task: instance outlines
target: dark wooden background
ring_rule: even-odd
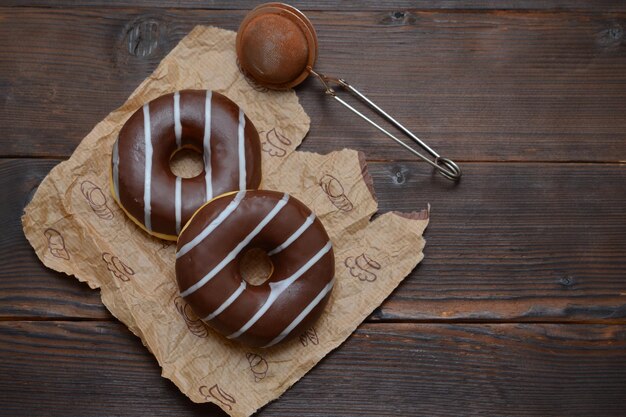
[[[323,96],[313,79],[297,89],[303,105],[312,118],[312,128],[301,149],[322,152],[348,146],[366,152],[382,211],[433,208],[424,261],[347,342],[331,354],[282,397],[258,413],[263,416],[460,416],[464,415],[605,416],[626,415],[626,36],[626,1],[551,0],[337,1],[295,1],[316,25],[320,42],[319,71],[342,75],[407,124],[437,150],[462,164],[464,178],[456,185],[432,174],[431,169]],[[48,170],[68,156],[92,127],[120,104],[195,24],[216,25],[234,30],[255,1],[3,0],[0,7],[0,242],[0,416],[144,416],[223,415],[214,405],[194,405],[163,377],[156,362],[140,342],[101,305],[99,294],[76,280],[43,268],[25,239],[19,223],[23,208]]]

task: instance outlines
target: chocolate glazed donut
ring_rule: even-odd
[[[224,336],[254,347],[269,347],[305,330],[319,317],[328,299],[334,283],[334,256],[331,242],[322,224],[304,204],[289,195],[273,191],[258,190],[230,193],[216,198],[200,208],[181,233],[178,241],[176,259],[176,275],[181,294],[199,317]],[[241,277],[239,263],[247,249],[258,248],[266,251],[274,268],[267,281],[257,286],[249,284]]]
[[[185,90],[162,96],[146,104],[131,116],[121,130],[112,151],[111,187],[114,198],[131,219],[150,234],[164,239],[175,240],[181,229],[201,205],[218,195],[231,191],[257,188],[261,180],[261,154],[258,133],[251,121],[244,115],[243,110],[226,97],[218,93],[204,90]],[[169,165],[170,157],[181,148],[191,148],[203,155],[204,167],[201,174],[193,178],[181,178],[172,173]]]

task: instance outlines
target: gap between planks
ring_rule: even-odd
[[[376,12],[388,12],[403,11],[413,13],[479,14],[531,14],[535,15],[562,14],[594,14],[609,13],[614,14],[625,13],[626,11],[618,7],[606,10],[585,8],[581,7],[562,8],[558,6],[550,6],[542,8],[534,7],[526,8],[509,6],[479,7],[475,8],[465,7],[410,7],[413,5],[397,5],[391,4],[387,7],[378,7],[366,6],[360,9],[333,7],[321,7],[299,6],[295,5],[302,12],[319,13],[330,12],[337,13]],[[0,8],[13,9],[75,10],[134,10],[169,11],[204,11],[227,12],[245,12],[253,9],[256,4],[237,8],[214,6],[182,6],[142,4],[119,4],[111,6],[105,4],[97,3],[90,5],[68,4],[63,1],[56,4],[17,4],[1,5]]]
[[[371,325],[414,324],[444,325],[461,324],[530,324],[578,325],[626,325],[626,319],[600,319],[578,320],[560,320],[548,319],[544,320],[538,319],[529,320],[519,319],[473,319],[469,318],[459,319],[373,319],[367,318],[360,325],[366,324]],[[0,316],[0,322],[92,322],[101,323],[120,322],[115,317],[105,318],[73,317],[20,316],[16,317],[6,316]]]
[[[567,160],[563,161],[553,160],[517,160],[513,159],[509,160],[474,160],[452,159],[459,164],[538,164],[543,164],[566,165],[570,164],[587,165],[625,165],[626,161],[581,160]],[[67,160],[72,156],[62,155],[0,155],[0,160],[49,160],[62,162]],[[375,158],[370,159],[366,157],[366,163],[426,163],[418,158],[377,159]]]

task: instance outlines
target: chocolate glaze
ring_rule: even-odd
[[[153,151],[150,188],[151,204],[151,232],[175,239],[177,234],[176,225],[175,198],[176,177],[170,169],[169,162],[172,155],[182,147],[190,147],[203,154],[206,162],[210,158],[212,194],[207,195],[205,169],[195,178],[181,178],[181,229],[199,207],[214,196],[240,189],[239,144],[238,130],[240,119],[240,108],[228,98],[216,92],[211,93],[210,155],[203,151],[203,142],[205,134],[205,105],[207,94],[206,90],[184,90],[179,93],[181,134],[180,148],[177,142],[175,130],[174,93],[162,96],[149,103],[150,132]],[[121,130],[117,142],[119,158],[118,178],[119,196],[114,196],[128,214],[145,227],[144,194],[146,158],[144,119],[145,110],[141,107],[130,117]],[[243,145],[246,171],[245,188],[252,189],[259,187],[261,179],[261,154],[258,134],[252,122],[244,116],[245,124]]]
[[[235,210],[229,215],[205,238],[190,249],[190,243],[207,228],[219,221],[221,213],[226,212],[238,197],[235,193],[217,198],[199,210],[180,235],[177,247],[176,274],[180,292],[198,316],[204,319],[221,308],[238,290],[242,291],[223,311],[206,322],[224,336],[231,336],[243,327],[263,306],[270,296],[272,285],[281,286],[308,263],[310,267],[280,293],[273,303],[248,330],[232,338],[251,346],[262,347],[272,342],[299,317],[305,308],[310,307],[310,311],[283,339],[299,334],[311,325],[320,315],[329,296],[334,276],[334,256],[328,235],[320,221],[316,218],[306,227],[307,218],[313,219],[312,213],[304,204],[290,196],[287,202],[257,235],[244,247],[210,280],[190,294],[185,293],[219,265],[277,206],[285,194],[273,191],[258,190],[246,192]],[[268,252],[274,268],[273,273],[266,282],[258,286],[248,284],[241,290],[242,282],[239,263],[246,251],[253,248],[259,248]],[[304,230],[288,247],[274,254],[270,253],[300,229]],[[321,253],[316,262],[309,262],[315,255]]]

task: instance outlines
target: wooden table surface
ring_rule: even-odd
[[[296,90],[313,123],[301,149],[325,153],[345,146],[365,151],[382,211],[432,208],[424,260],[343,346],[332,353],[278,400],[261,410],[260,416],[461,416],[465,415],[602,416],[626,415],[626,12],[626,1],[544,0],[449,0],[332,2],[306,0],[293,3],[307,13],[318,30],[320,51],[318,70],[346,77],[465,171],[458,185],[433,174],[430,168],[325,97],[312,79]],[[215,25],[234,30],[254,2],[177,0],[3,0],[0,6],[0,188],[3,193],[0,210],[0,416],[223,416],[214,405],[195,405],[162,376],[154,357],[102,305],[99,294],[76,280],[44,268],[23,236],[20,220],[23,208],[49,170],[69,155],[93,126],[121,103],[195,24]]]

